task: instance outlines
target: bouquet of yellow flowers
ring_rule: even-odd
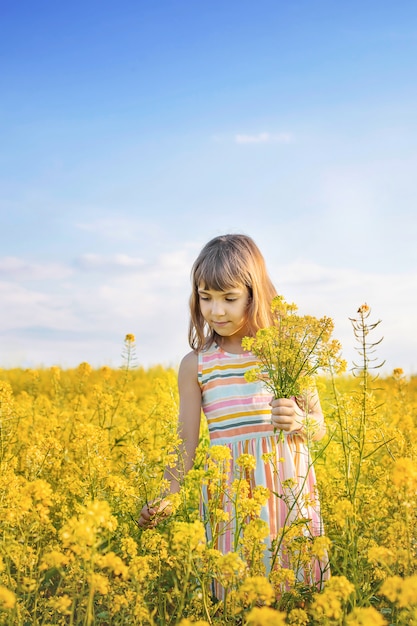
[[[345,370],[346,362],[340,357],[341,345],[337,340],[331,338],[334,327],[333,320],[328,317],[316,318],[309,315],[301,316],[297,314],[298,307],[293,303],[287,303],[283,297],[279,295],[272,300],[273,325],[267,328],[259,329],[254,337],[244,337],[241,344],[244,349],[252,352],[259,360],[259,365],[245,374],[247,381],[263,380],[266,386],[273,394],[275,398],[287,398],[296,397],[312,387],[313,375],[319,370],[324,370],[331,367],[338,372]]]

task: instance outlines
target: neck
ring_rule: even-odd
[[[242,354],[246,351],[242,347],[241,342],[242,338],[238,337],[237,338],[231,337],[217,337],[216,342],[221,348],[227,352],[238,354]]]

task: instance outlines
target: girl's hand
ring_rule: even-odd
[[[301,409],[298,406],[294,399],[278,398],[280,399],[274,399],[269,403],[272,409],[271,414],[271,418],[274,428],[290,433],[301,429],[304,422],[305,416]]]
[[[172,505],[168,498],[160,498],[147,503],[142,509],[138,521],[138,525],[142,528],[153,528],[161,521],[169,516],[172,512]]]

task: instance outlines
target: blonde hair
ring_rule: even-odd
[[[190,301],[190,308],[189,343],[192,349],[199,351],[212,345],[218,338],[217,333],[209,327],[202,316],[199,301],[198,288],[211,289],[218,291],[223,291],[240,286],[248,288],[249,297],[247,313],[248,334],[254,335],[259,328],[266,327],[272,323],[271,302],[277,293],[267,273],[265,261],[258,247],[250,237],[240,234],[226,234],[212,239],[203,248],[194,263],[191,270],[192,290]]]

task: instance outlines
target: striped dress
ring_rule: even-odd
[[[274,569],[282,567],[294,570],[296,579],[307,584],[319,584],[330,576],[327,555],[314,556],[314,538],[323,534],[323,528],[315,483],[315,474],[304,436],[300,433],[286,434],[281,438],[274,431],[271,421],[270,393],[261,382],[249,382],[244,378],[245,372],[256,366],[256,359],[252,353],[234,354],[226,352],[215,344],[198,355],[198,378],[202,393],[202,407],[207,420],[211,446],[220,445],[229,448],[231,455],[230,473],[222,490],[221,508],[229,514],[229,520],[216,525],[215,531],[206,523],[208,539],[223,553],[239,550],[240,544],[236,535],[236,500],[233,496],[233,482],[243,471],[236,461],[242,454],[254,455],[257,467],[246,471],[245,477],[249,484],[249,498],[256,486],[262,485],[271,491],[266,505],[262,506],[260,517],[269,526],[269,536],[264,540],[265,546],[263,565],[266,574],[270,573],[272,564]],[[209,506],[207,501],[203,509],[207,522]],[[242,534],[241,524],[238,532]]]

